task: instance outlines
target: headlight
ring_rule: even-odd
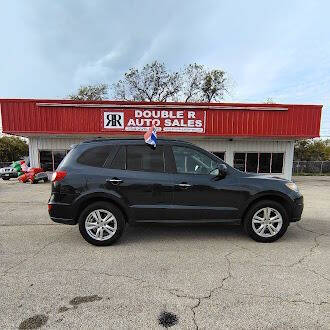
[[[299,192],[298,188],[296,184],[292,182],[289,182],[285,184],[288,188],[294,191]]]

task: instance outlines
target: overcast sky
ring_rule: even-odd
[[[211,68],[220,68],[228,72],[234,82],[232,95],[226,97],[226,101],[262,102],[269,98],[280,103],[312,103],[324,105],[321,135],[330,136],[330,1],[275,0],[227,1],[188,0],[184,1],[123,0],[119,1],[101,0],[35,0],[31,1],[1,0],[0,5],[1,18],[0,23],[0,97],[53,98],[64,98],[83,84],[104,82],[110,85],[115,82],[131,67],[140,67],[154,60],[162,61],[172,70],[177,70],[187,64],[197,62]]]

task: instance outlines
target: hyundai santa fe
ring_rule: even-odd
[[[291,222],[300,221],[303,208],[303,198],[295,184],[288,180],[251,173],[245,173],[233,168],[214,155],[188,142],[166,139],[159,139],[156,149],[146,145],[143,139],[98,139],[84,142],[73,147],[53,174],[51,194],[48,205],[50,217],[54,222],[73,225],[78,224],[81,235],[88,242],[95,245],[109,245],[121,237],[127,224],[142,222],[193,223],[221,222],[241,224],[252,239],[259,242],[272,242],[280,238],[286,231]]]

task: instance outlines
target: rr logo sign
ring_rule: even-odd
[[[124,129],[124,113],[122,112],[104,112],[104,128],[117,129]]]

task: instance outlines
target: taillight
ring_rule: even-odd
[[[61,181],[67,174],[67,172],[65,171],[55,171],[52,176],[51,182],[52,180],[52,182]]]

